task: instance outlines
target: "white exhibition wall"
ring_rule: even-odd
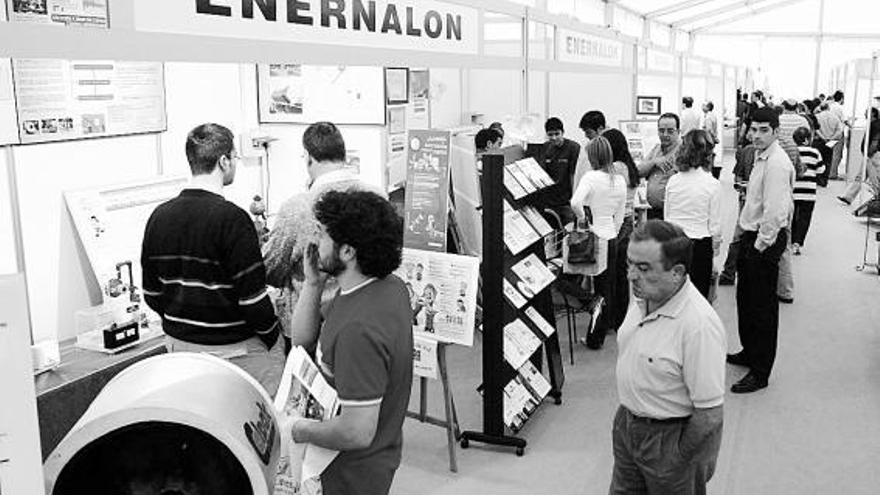
[[[631,119],[633,112],[633,75],[628,73],[595,73],[591,74],[575,73],[551,73],[549,92],[550,97],[549,116],[559,117],[563,121],[567,137],[579,142],[583,141],[583,135],[579,127],[580,119],[585,112],[591,110],[599,110],[604,113],[609,126],[616,127],[618,121]]]
[[[672,112],[679,112],[681,98],[679,94],[678,79],[674,73],[667,75],[639,75],[637,79],[637,95],[644,96],[661,97],[661,113]]]
[[[682,91],[681,98],[688,96],[693,97],[695,108],[699,108],[708,98],[707,80],[705,77],[693,76],[684,76],[682,80]],[[678,109],[672,111],[680,113],[681,106],[679,101]]]
[[[483,114],[483,122],[487,125],[494,121],[503,121],[519,116],[522,112],[523,77],[519,70],[504,70],[472,69],[465,72],[469,91],[465,96],[466,113]]]
[[[4,205],[0,209],[0,275],[13,274],[17,272],[16,251],[12,209],[6,206],[11,204],[11,200],[10,195],[11,191],[8,179],[8,167],[5,154],[0,147],[0,205]]]

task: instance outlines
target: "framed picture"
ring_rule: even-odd
[[[386,99],[387,104],[405,104],[409,102],[409,70],[406,68],[385,68],[385,75]]]
[[[636,109],[637,115],[646,115],[659,116],[661,113],[661,97],[657,96],[637,96]]]

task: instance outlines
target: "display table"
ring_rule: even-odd
[[[129,366],[144,359],[165,353],[164,339],[160,338],[147,341],[119,354],[112,355],[76,348],[74,339],[61,344],[61,364],[57,369],[35,376],[42,456],[44,461],[79,419],[105,385],[118,373]]]

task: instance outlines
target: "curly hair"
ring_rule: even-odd
[[[400,266],[402,255],[403,221],[389,201],[374,193],[365,191],[349,190],[347,191],[329,191],[321,195],[314,207],[315,217],[325,228],[328,234],[337,246],[346,244],[354,248],[360,272],[369,277],[385,278]]]
[[[706,132],[702,130],[692,130],[683,137],[681,146],[676,161],[676,165],[680,171],[687,171],[694,168],[702,168],[710,171],[713,164],[714,149],[715,145]]]

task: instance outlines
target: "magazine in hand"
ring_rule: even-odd
[[[337,393],[324,378],[319,368],[302,347],[294,347],[287,358],[281,382],[275,397],[274,405],[279,424],[290,423],[289,418],[303,418],[319,421],[326,421],[336,416],[339,412],[340,407]],[[291,431],[284,431],[282,435],[282,455],[279,463],[273,495],[316,495],[321,493],[320,475],[333,460],[338,452],[308,444],[297,444],[292,441]]]

